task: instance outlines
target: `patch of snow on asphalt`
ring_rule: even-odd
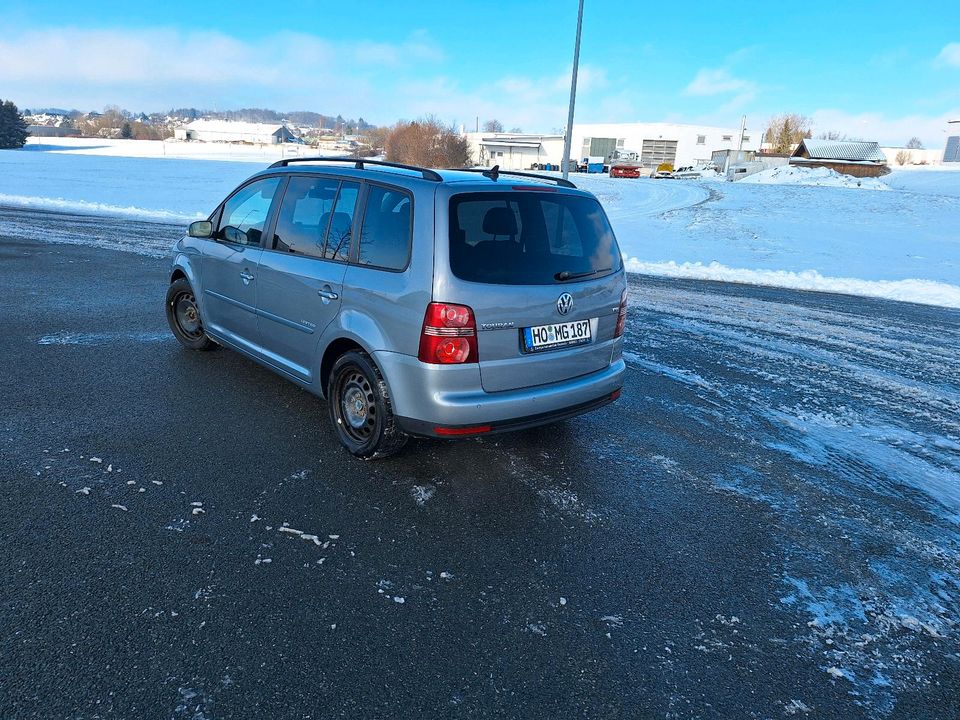
[[[936,442],[937,437],[926,437],[890,424],[878,423],[860,414],[849,412],[843,414],[813,413],[797,410],[771,411],[770,418],[789,430],[790,443],[775,446],[786,451],[799,461],[816,465],[833,465],[845,480],[869,487],[870,491],[896,497],[902,496],[904,486],[924,493],[944,507],[941,516],[960,524],[960,458],[941,451]]]
[[[645,359],[633,352],[625,351],[622,356],[629,363],[688,385],[701,388],[722,395],[724,394],[722,390],[696,373],[679,368],[672,367]]]
[[[37,341],[38,345],[79,345],[83,346],[106,345],[128,340],[140,342],[159,342],[167,340],[171,337],[169,333],[145,332],[107,332],[87,333],[63,331],[39,337]]]
[[[415,485],[411,487],[411,494],[415,502],[419,507],[423,507],[436,494],[436,488],[431,485]]]

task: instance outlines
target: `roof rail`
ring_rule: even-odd
[[[389,167],[419,172],[424,179],[442,183],[443,179],[436,171],[417,166],[371,159],[347,157],[305,157],[303,158],[289,158],[278,161],[268,166],[271,168],[286,167],[291,163],[310,163],[323,162],[352,163],[356,169],[363,170],[365,165],[371,165]]]
[[[573,182],[559,177],[550,176],[532,173],[514,171],[500,170],[496,164],[493,168],[486,169],[476,168],[466,168],[458,170],[468,172],[474,172],[479,173],[493,180],[497,179],[499,175],[505,175],[542,180],[554,183],[562,187],[576,189],[577,187]]]

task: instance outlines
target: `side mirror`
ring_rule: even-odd
[[[198,238],[202,238],[207,239],[212,237],[213,233],[213,226],[211,221],[195,221],[190,224],[188,228],[188,236]]]

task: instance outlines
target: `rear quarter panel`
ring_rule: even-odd
[[[395,272],[361,265],[349,265],[344,277],[341,310],[336,320],[327,328],[320,343],[321,351],[317,360],[318,368],[327,347],[338,338],[352,339],[370,353],[388,351],[416,357],[419,350],[419,342],[425,310],[431,299],[434,268],[434,246],[435,226],[434,203],[437,187],[435,183],[419,183],[409,188],[413,195],[413,233],[409,263],[404,270]]]

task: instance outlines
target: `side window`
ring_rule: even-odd
[[[407,266],[410,252],[412,217],[412,201],[410,195],[400,190],[371,185],[367,198],[358,260],[360,264],[395,270],[401,270]]]
[[[332,214],[329,218],[329,227],[324,258],[347,262],[350,249],[350,243],[356,205],[360,187],[358,183],[348,182],[341,182],[339,192]]]
[[[281,205],[271,248],[279,251],[295,253],[320,258],[324,257],[324,241],[336,198],[339,182],[331,178],[294,176],[290,180]]]
[[[280,183],[280,178],[274,177],[252,183],[244,187],[227,200],[224,205],[216,238],[229,242],[244,245],[259,245],[272,200]]]

